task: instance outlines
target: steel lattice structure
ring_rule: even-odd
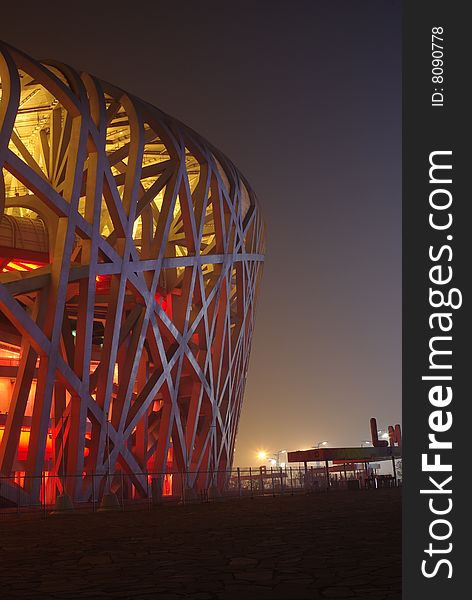
[[[90,475],[106,477],[108,460],[113,473],[122,471],[131,478],[136,495],[144,496],[148,487],[145,472],[190,471],[187,485],[195,489],[224,484],[224,476],[212,482],[208,473],[230,468],[243,395],[253,329],[255,299],[263,265],[264,229],[256,197],[245,179],[223,154],[180,122],[147,103],[114,86],[61,64],[38,62],[7,45],[0,45],[0,324],[0,425],[4,430],[0,445],[0,474],[17,474],[15,481],[2,485],[2,495],[15,501],[19,492],[26,501],[40,497],[41,472],[76,474],[66,482],[66,491],[78,499],[91,497]],[[63,491],[58,477],[55,492]]]

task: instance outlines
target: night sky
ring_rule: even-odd
[[[87,2],[23,2],[1,9],[0,38],[37,58],[52,58],[90,72],[131,92],[187,123],[227,154],[246,176],[259,197],[267,225],[267,252],[245,399],[236,445],[235,466],[256,465],[255,450],[301,449],[327,439],[331,445],[357,445],[369,436],[369,417],[376,416],[380,427],[401,422],[401,35],[400,2],[393,0],[259,2],[157,2],[129,2],[125,11],[121,3]]]

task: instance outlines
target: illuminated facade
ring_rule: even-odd
[[[46,492],[50,500],[63,491],[84,502],[92,495],[91,479],[112,473],[113,489],[118,489],[121,473],[126,474],[134,496],[143,497],[149,493],[150,473],[170,494],[170,472],[186,473],[186,487],[199,491],[214,485],[223,488],[226,476],[215,472],[230,468],[244,388],[254,321],[254,304],[263,264],[263,224],[254,192],[230,161],[191,129],[152,106],[107,83],[63,65],[41,63],[8,46],[0,45],[0,354],[0,462],[1,494],[5,502],[33,501]],[[54,474],[45,490],[42,473]]]

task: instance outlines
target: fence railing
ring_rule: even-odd
[[[45,472],[35,477],[18,472],[10,476],[0,476],[0,514],[7,515],[38,512],[45,514],[74,510],[100,511],[105,510],[129,510],[161,504],[203,502],[235,498],[304,493],[324,492],[337,489],[354,489],[388,487],[396,486],[396,481],[386,476],[379,476],[375,478],[364,478],[361,473],[336,474],[328,476],[318,469],[298,467],[274,468],[266,469],[261,467],[211,471],[132,472],[117,471],[108,473],[84,473],[80,475],[61,475]]]

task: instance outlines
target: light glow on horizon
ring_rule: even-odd
[[[257,452],[257,456],[258,460],[263,461],[267,460],[268,456],[267,451],[265,450],[258,450]]]

